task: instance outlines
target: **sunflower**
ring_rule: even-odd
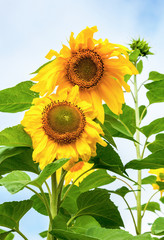
[[[158,169],[151,169],[149,172],[149,173],[157,175],[157,177],[156,181],[164,182],[164,168],[160,168]],[[154,190],[158,190],[159,189],[159,185],[154,183],[155,184],[152,184]],[[164,190],[160,191],[161,193],[162,196],[163,191]]]
[[[69,170],[81,157],[82,160],[87,162],[91,156],[96,156],[96,143],[106,146],[106,142],[101,138],[99,134],[104,134],[100,126],[92,120],[96,116],[90,104],[86,102],[79,99],[79,88],[77,85],[70,90],[68,89],[64,89],[57,94],[53,94],[47,97],[33,99],[33,103],[34,105],[26,112],[24,118],[21,123],[25,127],[25,131],[31,136],[34,150],[33,153],[33,160],[39,163],[40,168],[42,169],[48,164],[54,161],[54,159],[69,158],[71,159],[68,162],[64,167],[65,170]]]
[[[37,75],[32,80],[38,82],[31,88],[33,91],[40,92],[41,96],[52,93],[57,85],[59,91],[64,87],[73,87],[74,85],[78,85],[80,90],[80,98],[91,103],[98,112],[98,118],[103,124],[104,118],[104,112],[102,104],[102,99],[106,102],[109,108],[117,115],[123,112],[121,109],[124,102],[124,96],[122,87],[129,92],[131,87],[124,81],[124,76],[127,74],[133,75],[138,73],[133,64],[129,61],[129,57],[127,53],[127,49],[123,46],[116,44],[111,44],[108,40],[102,41],[102,39],[96,40],[93,38],[93,34],[98,31],[96,26],[90,28],[88,27],[79,33],[75,39],[73,32],[71,34],[68,47],[64,44],[59,54],[55,50],[50,50],[46,57],[49,61],[54,55],[56,58],[41,68]]]

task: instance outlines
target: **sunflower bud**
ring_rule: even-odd
[[[150,47],[146,41],[143,39],[141,41],[139,37],[138,40],[133,39],[131,44],[129,44],[132,50],[134,50],[138,49],[140,52],[139,56],[145,57],[145,56],[149,55],[153,55],[153,53],[149,51],[151,47]]]

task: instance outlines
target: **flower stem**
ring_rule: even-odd
[[[137,79],[136,75],[134,75],[134,90],[135,104],[135,108],[136,126],[136,139],[137,143],[135,143],[137,158],[140,159],[141,159],[140,152],[140,133],[138,129],[139,129],[140,123],[139,113],[138,100],[137,80]],[[138,183],[137,200],[137,223],[138,235],[141,234],[141,226],[142,222],[141,213],[141,170],[138,170]],[[136,67],[136,62],[135,65]]]
[[[18,229],[14,230],[25,240],[28,240],[24,234]]]

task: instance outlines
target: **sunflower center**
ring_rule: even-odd
[[[98,83],[101,79],[103,74],[104,68],[103,62],[100,56],[95,52],[91,50],[87,49],[86,50],[82,50],[75,53],[72,56],[69,60],[67,66],[67,77],[70,82],[74,85],[78,85],[81,89],[90,88],[97,85]]]
[[[81,109],[74,105],[68,102],[64,101],[65,102],[53,102],[45,107],[42,118],[43,126],[44,129],[47,135],[56,142],[63,144],[67,144],[73,142],[78,138],[79,138],[81,134],[84,130],[85,124],[85,118],[84,114]]]

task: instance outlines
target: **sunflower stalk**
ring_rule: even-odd
[[[137,81],[137,77],[138,76],[134,75],[134,90],[135,104],[135,108],[136,126],[136,140],[137,142],[135,144],[136,149],[137,159],[141,159],[140,148],[140,133],[138,129],[139,129],[140,125],[139,109],[138,104],[138,96]],[[142,218],[141,215],[141,178],[142,180],[141,174],[141,170],[138,170],[138,183],[137,200],[137,223],[138,235],[142,234],[141,233]],[[135,62],[135,66],[137,66],[137,62]]]

